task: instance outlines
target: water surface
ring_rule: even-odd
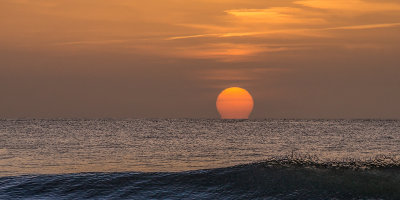
[[[345,198],[355,199],[372,198],[395,199],[400,197],[400,122],[392,120],[191,120],[187,119],[153,120],[139,119],[135,120],[0,120],[0,187],[0,198],[157,198],[168,197],[173,199],[190,198],[219,198],[303,199]]]

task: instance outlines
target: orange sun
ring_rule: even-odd
[[[237,87],[232,87],[224,90],[220,93],[217,99],[216,104],[217,109],[222,119],[248,119],[251,112],[252,112],[254,104],[253,99],[249,92],[247,90]]]

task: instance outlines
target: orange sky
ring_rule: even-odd
[[[182,0],[144,1],[118,0],[1,0],[0,5],[0,118],[38,117],[42,118],[65,117],[133,117],[189,117],[213,118],[218,116],[215,106],[216,97],[225,87],[236,86],[246,88],[253,96],[255,103],[253,118],[400,118],[400,62],[398,58],[400,47],[400,2],[396,0],[244,0]]]

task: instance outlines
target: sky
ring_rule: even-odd
[[[192,0],[148,0],[144,1],[126,0],[0,0],[0,118],[219,118],[215,103],[218,95],[223,89],[235,86],[245,88],[252,94],[254,101],[253,119],[274,118],[322,118],[326,119],[351,118],[400,119],[400,2],[396,0]]]

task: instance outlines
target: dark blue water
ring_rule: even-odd
[[[400,121],[365,120],[272,120],[250,121],[196,120],[2,120],[0,124],[0,199],[400,199]]]
[[[380,168],[376,166],[369,169],[355,169],[306,164],[302,165],[290,164],[281,164],[277,162],[265,162],[218,169],[168,173],[139,173],[135,172],[113,173],[85,173],[58,175],[44,175],[8,177],[0,178],[0,198],[5,199],[23,198],[58,199],[84,199],[88,198],[99,199],[400,199],[400,170],[399,166],[386,167]]]

